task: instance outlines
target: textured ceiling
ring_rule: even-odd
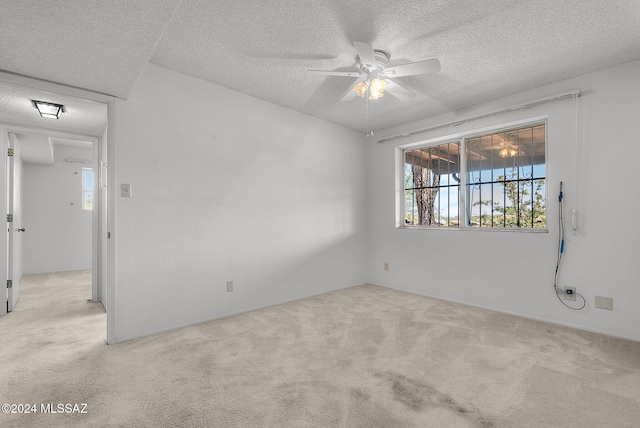
[[[359,0],[252,0],[114,1],[60,0],[53,2],[0,0],[0,69],[126,98],[147,61],[361,131],[387,128],[458,109],[606,67],[640,58],[640,0],[493,0],[489,1]],[[369,103],[369,116],[365,100],[358,98],[348,102],[339,101],[353,83],[354,78],[308,75],[307,69],[357,71],[354,41],[365,42],[391,53],[391,66],[436,57],[443,65],[439,73],[397,79],[418,94],[413,100],[402,102],[388,95]],[[1,104],[0,121],[8,107]]]
[[[154,63],[362,131],[367,129],[366,100],[357,98],[349,102],[338,102],[356,79],[308,75],[307,69],[340,70],[357,70],[354,41],[365,42],[391,53],[391,65],[437,57],[443,66],[440,73],[397,79],[419,95],[411,102],[402,102],[390,96],[368,102],[372,129],[386,128],[468,106],[640,57],[640,1],[556,0],[429,1],[419,0],[390,1],[370,0],[321,1],[237,0],[231,2],[185,1],[178,10],[151,58]]]
[[[25,133],[15,133],[17,141],[20,146],[20,159],[24,162],[50,165],[54,165],[54,152],[61,146],[71,147],[77,149],[83,149],[83,152],[77,152],[81,154],[77,159],[91,161],[93,154],[92,149],[94,145],[90,142],[64,139],[60,138],[52,138],[43,134]]]
[[[58,132],[80,134],[88,136],[102,136],[105,130],[107,117],[107,111],[106,104],[55,93],[45,92],[40,90],[0,83],[0,122],[34,128],[42,128]],[[32,105],[31,100],[37,100],[65,105],[65,112],[61,114],[59,120],[41,118],[36,108]]]
[[[15,135],[20,146],[20,159],[25,162],[51,165],[54,163],[52,139],[44,135],[38,134],[27,134],[19,133]]]
[[[128,93],[147,62],[163,32],[180,2],[179,0],[141,0],[129,1],[61,0],[53,1],[31,0],[0,0],[0,33],[2,44],[0,51],[0,69],[7,71],[126,98]]]

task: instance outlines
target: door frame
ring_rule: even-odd
[[[116,147],[115,143],[116,129],[117,103],[126,99],[108,94],[16,74],[0,71],[0,83],[60,94],[101,103],[107,106],[107,128],[101,137],[91,137],[98,139],[99,156],[104,159],[104,174],[108,173],[108,182],[116,184]],[[103,227],[98,230],[99,238],[104,245],[95,244],[98,249],[102,248],[96,262],[99,266],[100,278],[96,282],[101,281],[101,295],[103,306],[106,302],[106,316],[107,320],[106,337],[106,344],[115,343],[114,337],[116,324],[116,234],[116,201],[115,186],[101,187],[100,201],[104,201],[99,221]],[[34,129],[24,127],[0,124],[0,145],[6,149],[7,133],[6,128],[32,130]],[[6,186],[0,185],[0,198],[6,198]],[[6,246],[6,237],[0,235],[0,250]],[[6,277],[4,263],[0,263],[0,277]],[[0,161],[0,178],[6,173],[5,168]],[[55,136],[55,132],[48,133]],[[105,141],[99,141],[104,137]]]
[[[107,270],[106,255],[102,249],[102,239],[107,239],[99,232],[106,229],[106,215],[107,209],[102,202],[101,194],[107,190],[102,187],[101,180],[94,180],[94,207],[92,215],[92,301],[102,301],[106,295],[106,278],[108,274]],[[102,149],[106,144],[101,137],[40,129],[0,123],[0,134],[2,141],[2,149],[6,155],[9,145],[10,134],[23,133],[43,135],[55,138],[87,142],[91,142],[93,146],[92,154],[93,166],[98,173],[93,177],[101,177],[100,170],[102,165],[107,163],[107,159],[101,155],[107,151]],[[6,261],[9,256],[6,252],[7,246],[7,234],[2,233],[0,237],[0,247],[3,254],[2,259],[6,262],[0,263],[0,278],[7,278],[7,272]],[[7,200],[8,184],[4,178],[4,184],[0,188],[0,197],[3,201]],[[0,177],[7,176],[7,162],[0,162]],[[3,205],[2,215],[6,218],[8,209],[6,201]]]

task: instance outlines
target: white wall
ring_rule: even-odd
[[[23,227],[27,228],[24,237],[24,273],[28,274],[83,269],[90,269],[92,265],[92,211],[82,211],[81,197],[82,181],[82,167],[92,167],[78,163],[65,162],[65,158],[70,158],[92,160],[92,150],[54,145],[54,165],[48,165],[26,162],[23,166]]]
[[[640,137],[637,129],[640,116],[640,62],[636,61],[498,100],[460,112],[438,117],[377,133],[377,138],[414,130],[523,103],[577,88],[584,92],[578,100],[565,100],[418,135],[367,146],[368,166],[368,235],[367,274],[369,283],[395,288],[636,340],[640,340],[640,285],[637,273],[640,233],[640,223],[636,218],[640,208],[637,186],[637,167],[640,156]],[[548,213],[549,233],[500,232],[433,230],[408,230],[395,228],[395,163],[396,147],[409,143],[541,116],[548,116]],[[558,190],[560,180],[565,183],[565,217],[569,231],[570,208],[578,207],[579,227],[576,236],[568,232],[560,286],[574,286],[587,300],[587,309],[579,312],[568,310],[558,301],[552,288],[558,237]],[[614,311],[593,308],[595,295],[613,297]],[[579,143],[577,151],[572,148],[575,134]],[[384,262],[390,262],[390,271],[384,271]]]
[[[113,331],[108,334],[111,343],[193,323],[365,282],[365,144],[364,135],[149,63],[126,101],[117,100],[110,110],[109,163],[115,160],[115,172],[109,176],[111,191],[115,191],[115,219],[110,223],[116,266]],[[120,184],[131,183],[133,198],[119,197]],[[226,293],[227,280],[234,280],[235,291]]]

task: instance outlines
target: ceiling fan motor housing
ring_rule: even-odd
[[[361,68],[365,73],[369,73],[375,71],[375,70],[382,71],[384,70],[388,63],[390,58],[390,54],[384,50],[374,49],[374,54],[376,62],[375,64],[366,64],[360,60]]]

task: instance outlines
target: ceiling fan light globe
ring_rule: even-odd
[[[355,93],[359,96],[363,98],[366,94],[367,90],[369,86],[366,82],[361,82],[356,85],[355,85],[353,89]]]
[[[518,153],[518,151],[516,149],[512,148],[503,148],[503,149],[499,151],[498,155],[503,158],[511,157],[515,157]]]
[[[378,78],[374,78],[371,82],[369,89],[370,96],[369,97],[370,100],[374,100],[379,98],[383,95],[387,82],[384,80]]]

